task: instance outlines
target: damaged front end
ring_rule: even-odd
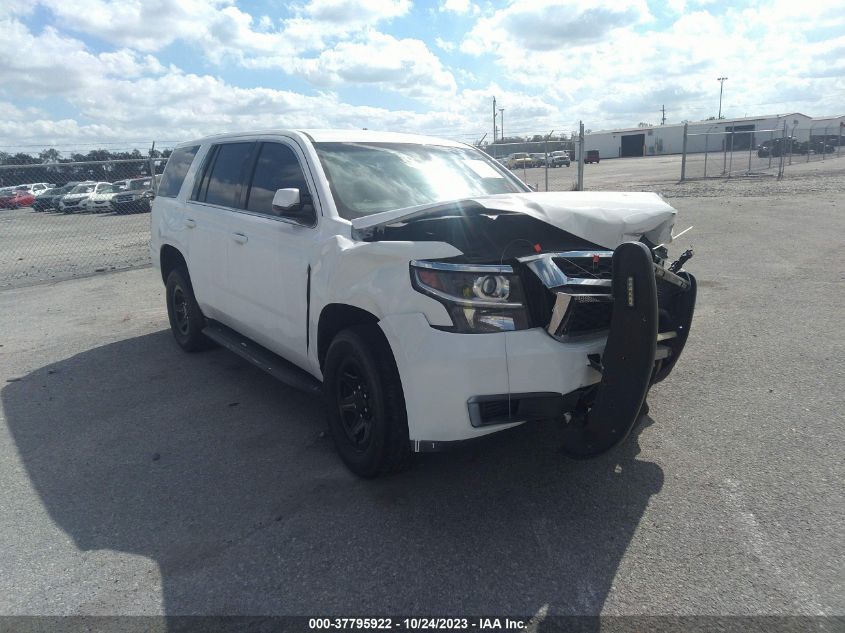
[[[589,355],[586,361],[602,375],[599,383],[581,392],[572,410],[566,413],[564,450],[571,456],[581,458],[597,456],[613,447],[627,436],[640,416],[650,387],[668,376],[679,358],[688,337],[696,299],[696,279],[681,268],[682,261],[666,268],[643,242],[625,242],[612,251],[550,253],[521,259],[520,263],[532,273],[526,277],[536,322],[543,323],[551,336],[562,342],[597,332],[607,332],[607,340],[602,355]]]
[[[600,375],[599,382],[587,381],[568,393],[512,393],[474,397],[467,403],[473,427],[551,418],[564,420],[564,452],[579,459],[596,456],[615,446],[628,435],[643,412],[649,388],[669,375],[679,358],[688,337],[696,299],[696,278],[681,268],[692,251],[668,266],[662,242],[670,242],[675,211],[654,194],[536,195],[494,197],[444,205],[361,227],[358,237],[366,241],[446,242],[461,251],[462,255],[444,259],[411,261],[412,287],[445,305],[454,325],[433,328],[471,334],[540,328],[571,352],[586,341],[599,342],[598,353],[585,354],[582,362]]]

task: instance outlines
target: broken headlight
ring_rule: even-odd
[[[413,261],[411,265],[411,279],[414,289],[439,301],[445,306],[451,317],[454,325],[448,330],[463,333],[487,333],[525,329],[530,327],[521,281],[509,266],[464,265],[439,262]]]

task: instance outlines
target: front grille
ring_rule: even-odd
[[[611,323],[613,303],[610,295],[595,296],[587,295],[573,295],[565,323],[560,333],[563,336],[576,336],[598,331],[609,329]]]
[[[120,196],[115,196],[114,200],[118,203],[127,202],[131,201],[134,197],[131,195],[124,195]]]
[[[554,262],[558,267],[567,277],[599,279],[612,279],[612,257],[575,256],[571,257],[558,256],[553,258]]]
[[[610,326],[612,311],[611,283],[612,279],[612,251],[570,251],[533,258],[525,262],[525,267],[521,268],[527,304],[534,324],[547,328],[550,324],[557,294],[564,293],[572,296],[563,320],[557,322],[553,335],[557,337],[576,336],[607,330]]]

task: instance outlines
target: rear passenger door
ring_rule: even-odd
[[[227,253],[232,237],[233,213],[240,205],[244,179],[250,166],[255,143],[251,141],[219,143],[210,148],[186,205],[185,222],[188,247],[188,262],[194,291],[201,308],[207,316],[231,325],[233,320],[230,282],[228,272]]]
[[[311,195],[314,189],[303,167],[306,163],[304,156],[294,142],[280,137],[259,142],[245,183],[239,211],[233,214],[232,237],[228,243],[228,267],[231,303],[227,307],[235,322],[236,329],[289,360],[302,366],[307,366],[306,341],[307,290],[310,247],[314,239],[317,214]],[[299,188],[312,221],[296,222],[278,215],[272,208],[273,197],[278,188]]]

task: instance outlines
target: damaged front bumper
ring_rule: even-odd
[[[635,424],[650,386],[669,375],[686,343],[695,303],[695,277],[683,271],[676,273],[656,265],[646,244],[630,241],[611,251],[547,253],[518,259],[513,269],[521,275],[533,327],[519,331],[471,335],[448,332],[429,327],[421,314],[390,315],[380,323],[394,352],[404,389],[410,434],[416,451],[435,450],[529,421],[552,418],[564,422],[565,450],[575,457],[590,457],[606,451],[624,438]]]

